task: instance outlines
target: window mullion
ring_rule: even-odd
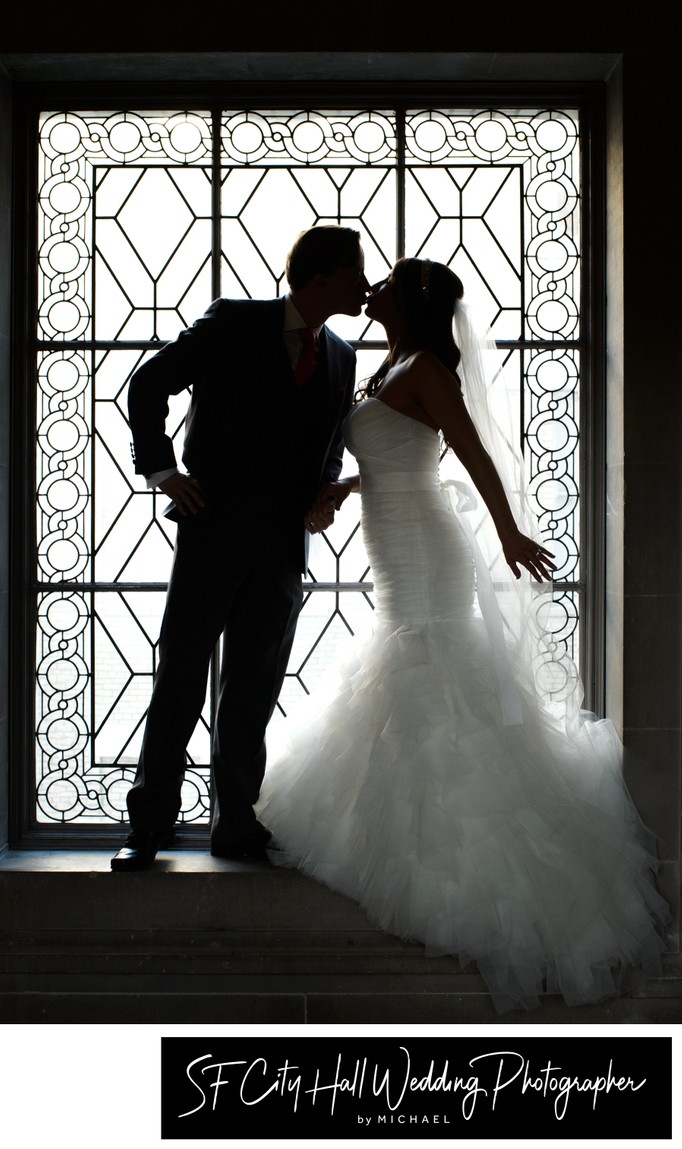
[[[405,129],[405,109],[397,109],[395,113],[396,129],[396,252],[397,259],[405,256],[405,190],[406,168],[405,158],[406,152]]]
[[[222,180],[221,155],[221,135],[222,113],[220,109],[213,109],[212,114],[212,147],[211,192],[212,214],[211,226],[212,232],[212,298],[217,299],[221,293],[221,252],[222,244],[221,231],[221,202]]]

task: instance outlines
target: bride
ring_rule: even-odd
[[[532,674],[532,628],[515,595],[496,594],[477,537],[444,492],[439,473],[440,433],[465,467],[486,505],[507,565],[521,588],[523,567],[537,583],[551,579],[553,554],[516,525],[526,523],[524,502],[512,508],[515,479],[505,471],[505,457],[514,458],[490,414],[458,277],[442,264],[406,258],[397,263],[387,280],[373,287],[365,313],[385,326],[390,353],[345,424],[346,445],[358,461],[359,475],[333,483],[309,517],[309,530],[324,524],[325,499],[331,494],[338,508],[351,491],[361,490],[363,532],[375,584],[377,608],[373,633],[338,667],[293,728],[288,745],[269,766],[256,813],[273,831],[278,850],[271,859],[293,866],[360,903],[373,923],[400,937],[424,942],[429,953],[454,954],[463,965],[475,960],[499,1011],[537,1006],[541,992],[561,993],[569,1005],[592,1002],[619,991],[624,972],[660,973],[661,933],[668,907],[653,886],[654,838],[640,820],[621,778],[622,748],[612,724],[581,711],[559,717],[539,696]]]

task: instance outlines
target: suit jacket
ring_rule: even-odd
[[[261,518],[264,497],[277,513],[279,524],[303,539],[302,519],[323,483],[339,477],[343,455],[342,423],[350,409],[354,392],[355,356],[353,349],[325,326],[320,333],[318,370],[303,392],[296,385],[283,337],[284,299],[262,301],[218,299],[211,304],[204,316],[139,368],[130,379],[128,405],[136,472],[147,475],[177,465],[172,443],[165,430],[169,396],[192,387],[182,458],[187,470],[199,481],[208,503],[234,520],[247,522],[258,507]]]

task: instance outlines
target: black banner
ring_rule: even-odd
[[[162,1139],[310,1139],[452,1138],[653,1140],[672,1138],[672,1038],[561,1037],[515,1038],[512,1033],[498,1038],[428,1037],[337,1037],[161,1038]]]

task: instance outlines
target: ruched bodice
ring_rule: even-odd
[[[632,967],[653,975],[660,969],[661,927],[668,909],[652,882],[654,840],[641,822],[621,778],[622,748],[612,724],[585,714],[568,735],[545,712],[535,692],[531,668],[515,663],[500,674],[500,654],[475,607],[474,565],[466,532],[440,488],[438,433],[375,398],[356,406],[346,422],[345,439],[360,468],[363,530],[376,591],[377,609],[373,635],[354,645],[296,717],[287,719],[288,737],[267,770],[258,812],[283,848],[279,858],[361,903],[371,921],[400,937],[422,940],[428,952],[457,955],[462,965],[475,959],[499,1010],[537,1005],[541,991],[561,992],[569,1004],[588,1003],[618,991],[621,970]],[[514,680],[519,712],[511,722],[503,700],[505,676]]]
[[[439,472],[440,438],[434,430],[376,399],[369,399],[354,408],[345,425],[346,444],[357,460],[361,477],[363,538],[370,560],[380,613],[384,619],[395,624],[471,618],[474,598],[474,568],[471,553],[462,530],[441,487]]]
[[[370,398],[355,407],[347,419],[344,428],[345,444],[357,460],[364,490],[390,490],[398,476],[416,476],[425,489],[439,485],[438,471],[440,442],[437,432],[416,420],[396,410],[377,398]],[[387,435],[387,422],[391,424]]]

